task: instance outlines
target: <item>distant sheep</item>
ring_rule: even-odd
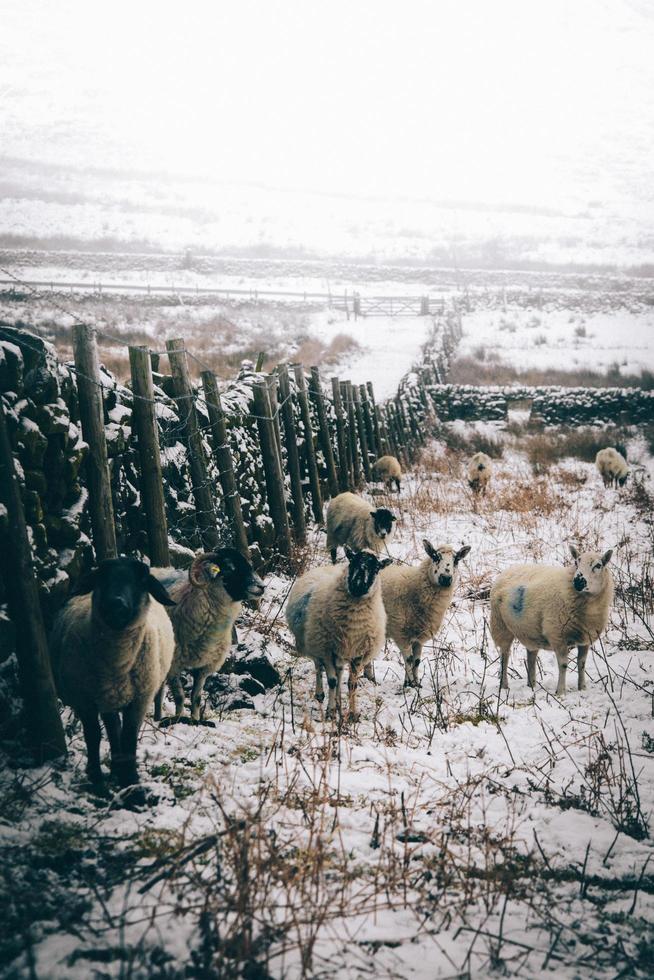
[[[387,540],[392,536],[396,516],[386,508],[374,509],[360,497],[350,492],[343,492],[331,500],[327,510],[327,548],[330,552],[332,563],[336,562],[338,546],[347,547],[355,551],[369,549],[378,555]]]
[[[607,566],[613,551],[579,553],[573,545],[569,547],[575,563],[574,568],[533,564],[514,566],[502,573],[493,584],[490,594],[491,611],[490,626],[491,635],[501,654],[501,688],[508,689],[508,665],[510,649],[514,638],[527,648],[528,685],[534,688],[537,653],[539,649],[550,649],[556,653],[559,669],[557,696],[565,693],[569,649],[576,644],[578,649],[578,689],[585,689],[585,665],[589,645],[596,641],[607,625],[613,594],[613,581]]]
[[[439,631],[446,611],[451,601],[456,581],[459,562],[470,552],[470,546],[465,546],[456,552],[451,545],[439,545],[435,549],[427,539],[423,539],[423,546],[427,556],[418,566],[393,565],[382,572],[381,579],[383,600],[387,616],[386,636],[394,640],[401,652],[405,663],[405,686],[420,686],[417,674],[423,645]]]
[[[298,579],[291,590],[286,610],[286,619],[294,636],[298,655],[309,657],[314,661],[316,672],[316,699],[321,703],[324,699],[322,670],[327,674],[329,690],[327,717],[331,719],[340,703],[341,676],[345,663],[349,664],[349,715],[352,720],[356,719],[356,693],[360,674],[379,652],[384,643],[386,619],[378,577],[380,571],[390,564],[391,559],[379,560],[369,549],[354,553],[346,547],[347,565],[327,566],[312,569]]]
[[[605,487],[616,486],[624,486],[629,476],[629,467],[623,455],[614,448],[608,447],[599,451],[596,456],[595,461],[596,466],[603,480]]]
[[[146,564],[133,558],[107,559],[88,576],[82,587],[86,591],[71,598],[57,616],[50,640],[50,652],[57,689],[63,701],[74,709],[82,723],[87,750],[87,775],[96,788],[102,789],[103,781],[99,752],[101,737],[99,714],[104,722],[111,749],[111,770],[122,788],[132,787],[125,800],[136,806],[145,803],[146,797],[139,785],[136,756],[138,734],[149,705],[164,682],[172,661],[174,646],[173,627],[163,607],[175,604],[165,588],[151,573]]]
[[[154,568],[152,574],[165,584],[176,604],[170,612],[175,635],[174,657],[168,676],[168,683],[175,702],[174,722],[182,717],[184,705],[184,692],[180,676],[183,670],[192,671],[194,678],[191,699],[191,721],[197,723],[200,718],[201,698],[206,678],[221,669],[231,646],[233,626],[242,609],[242,600],[261,596],[264,590],[264,583],[254,572],[249,562],[235,548],[222,548],[215,551],[196,555],[187,573],[170,569]],[[161,720],[163,687],[155,700],[155,720]]]
[[[493,468],[492,460],[485,452],[476,452],[469,461],[467,474],[469,485],[474,492],[486,494],[491,479]]]
[[[400,493],[402,472],[399,461],[393,456],[386,455],[379,458],[373,465],[373,475],[375,479],[386,484],[388,490],[390,491],[394,484],[398,493]]]

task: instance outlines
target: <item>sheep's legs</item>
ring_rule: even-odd
[[[418,674],[418,670],[421,662],[422,644],[417,641],[411,643],[412,663],[412,668],[415,687],[420,687],[420,682]]]
[[[405,674],[404,687],[408,687],[415,686],[415,677],[413,667],[412,653],[410,648],[399,648],[404,661],[405,669]]]
[[[358,721],[358,714],[356,710],[356,699],[358,684],[361,668],[361,659],[350,661],[348,680],[349,704],[349,720],[353,722]]]
[[[363,672],[364,677],[372,683],[376,685],[376,680],[374,668],[374,661],[370,660],[364,667]]]
[[[569,652],[567,648],[555,651],[557,659],[559,671],[557,688],[556,689],[556,696],[566,694],[566,682],[568,663],[568,658]]]
[[[193,671],[194,680],[191,697],[191,719],[196,722],[200,720],[201,699],[206,679],[211,672],[211,668],[207,667],[203,667]]]
[[[175,719],[179,719],[183,713],[184,705],[184,692],[180,676],[179,674],[168,677],[168,682],[171,693],[172,693],[175,705]]]
[[[536,667],[538,650],[527,650],[527,674],[529,687],[533,689],[536,685]]]
[[[586,675],[585,671],[587,654],[589,647],[586,645],[580,645],[577,647],[578,655],[578,689],[583,691],[586,687]]]
[[[506,690],[509,688],[508,679],[508,668],[511,645],[500,647],[501,659],[501,673],[500,688]]]
[[[109,712],[101,715],[106,730],[111,752],[111,762],[112,774],[116,775],[114,765],[114,760],[119,757],[121,750],[121,722],[119,712]]]
[[[315,667],[315,698],[319,703],[323,703],[325,697],[323,683],[323,666],[321,661],[314,661]]]
[[[162,719],[162,707],[165,688],[165,681],[155,695],[154,702],[154,720],[158,722]]]
[[[98,716],[95,711],[90,711],[83,714],[78,713],[81,719],[87,751],[87,776],[92,784],[99,785],[103,784],[103,776],[100,764],[100,757],[99,753],[101,738],[101,730]]]
[[[330,551],[330,555],[332,563],[332,564],[336,564],[337,558],[337,548],[331,548]]]
[[[129,793],[125,795],[125,802],[131,805],[144,805],[146,801],[146,796],[141,786],[136,761],[136,755],[138,735],[148,707],[148,700],[134,701],[124,709],[123,713],[119,755],[112,757],[112,770],[117,777],[120,786],[124,789],[130,787]]]
[[[328,702],[326,717],[329,719],[333,718],[336,712],[337,706],[340,708],[340,691],[342,672],[342,665],[337,666],[333,660],[327,660],[324,664],[327,676],[329,689]]]

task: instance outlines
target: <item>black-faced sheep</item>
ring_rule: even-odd
[[[105,726],[111,749],[111,770],[122,788],[132,787],[126,799],[134,805],[145,803],[145,795],[140,787],[136,759],[137,737],[148,707],[164,681],[172,661],[174,642],[172,625],[164,607],[174,605],[164,586],[153,576],[145,563],[132,558],[107,559],[88,576],[81,588],[86,591],[69,599],[56,619],[50,641],[50,652],[57,689],[62,701],[74,709],[82,723],[87,750],[87,771],[90,781],[98,788],[102,787],[103,779],[99,755],[101,736],[99,715]]]
[[[451,545],[438,545],[435,549],[428,540],[424,538],[423,546],[427,556],[418,566],[394,565],[384,570],[381,575],[382,594],[387,616],[386,627],[386,636],[394,640],[401,652],[405,662],[405,686],[419,686],[417,673],[424,643],[435,636],[440,628],[446,611],[451,601],[456,581],[459,562],[470,552],[470,546],[465,546],[456,552]]]
[[[578,688],[585,689],[585,666],[588,648],[606,628],[613,594],[612,578],[607,566],[613,551],[579,553],[574,546],[570,546],[574,567],[549,566],[536,564],[513,566],[502,573],[493,584],[490,595],[491,608],[490,629],[494,641],[501,653],[501,687],[508,689],[508,665],[510,649],[515,638],[527,649],[528,684],[534,688],[537,652],[540,648],[555,651],[559,669],[557,696],[565,693],[569,649],[576,645],[578,649]]]
[[[345,664],[349,664],[349,713],[352,720],[356,719],[356,692],[361,672],[375,657],[384,643],[386,619],[379,582],[379,573],[392,559],[379,560],[369,549],[354,553],[346,547],[347,565],[327,566],[312,569],[300,577],[291,589],[286,611],[286,619],[295,639],[298,654],[313,659],[316,671],[316,699],[322,703],[324,696],[322,670],[327,674],[329,690],[327,717],[333,717],[340,700],[341,675]]]
[[[377,481],[384,482],[389,492],[394,484],[398,493],[400,493],[402,472],[400,464],[396,457],[390,455],[386,455],[379,458],[373,465],[373,476]]]
[[[623,455],[614,448],[610,447],[606,447],[598,452],[595,459],[596,466],[603,480],[605,487],[616,486],[624,486],[629,476],[629,467]]]
[[[191,671],[194,678],[191,699],[191,721],[198,722],[200,718],[201,698],[206,678],[221,669],[232,643],[232,628],[242,609],[242,601],[249,598],[258,598],[263,594],[264,584],[250,564],[235,548],[222,548],[212,552],[197,554],[187,572],[158,568],[152,570],[154,575],[165,584],[176,604],[170,611],[175,637],[174,657],[168,676],[168,682],[175,704],[174,722],[182,717],[184,705],[184,693],[180,675],[183,670]],[[161,719],[163,688],[155,699],[155,720]]]
[[[473,492],[486,494],[491,479],[493,468],[492,460],[485,452],[477,452],[470,459],[467,472],[468,482]]]
[[[350,492],[343,492],[331,500],[327,510],[327,548],[330,552],[332,563],[336,562],[338,546],[347,547],[355,551],[370,550],[378,555],[385,543],[392,535],[396,518],[391,511],[386,508],[373,509],[364,499]]]

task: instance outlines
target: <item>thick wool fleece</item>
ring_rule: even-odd
[[[468,481],[473,488],[486,490],[491,478],[493,465],[492,461],[488,455],[482,452],[478,452],[473,455],[468,464]]]
[[[384,569],[380,574],[384,606],[387,614],[386,635],[395,641],[403,652],[414,642],[424,643],[438,632],[452,597],[456,580],[448,587],[433,584],[429,576],[433,563],[429,557],[416,566],[411,567],[394,564]],[[441,554],[452,553],[452,547],[440,545],[435,549]]]
[[[381,539],[375,531],[372,507],[360,497],[349,492],[344,492],[331,500],[327,512],[327,549],[331,550],[346,545],[355,551],[369,549],[379,555],[385,539]]]
[[[599,451],[596,456],[595,462],[598,470],[604,481],[607,486],[616,481],[625,479],[629,474],[629,468],[627,463],[622,454],[612,447],[608,447]]]
[[[164,607],[150,598],[141,617],[127,629],[120,631],[108,629],[92,611],[92,594],[72,597],[56,619],[50,642],[50,649],[57,689],[63,701],[80,713],[92,708],[101,713],[115,712],[136,701],[151,701],[165,680],[172,661],[174,642],[172,625]]]
[[[399,461],[393,456],[387,455],[377,459],[373,466],[373,472],[378,479],[386,482],[399,481],[403,475]]]

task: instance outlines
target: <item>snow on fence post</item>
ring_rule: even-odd
[[[370,482],[372,478],[372,472],[370,462],[365,423],[363,413],[359,386],[353,384],[352,393],[356,417],[363,470],[366,482]]]
[[[89,486],[89,500],[95,556],[98,562],[117,555],[116,537],[104,421],[104,411],[96,335],[95,328],[85,324],[74,324],[73,329],[73,342],[82,435],[90,447],[85,462]]]
[[[268,504],[275,532],[275,541],[278,551],[285,556],[290,556],[292,548],[290,531],[284,491],[284,482],[281,462],[278,452],[269,395],[268,381],[264,378],[256,380],[253,385],[253,406],[259,432]]]
[[[249,558],[248,541],[244,523],[240,495],[237,486],[226,424],[215,375],[212,371],[206,370],[201,374],[210,427],[210,439],[222,487],[224,504],[231,523],[234,545],[244,557]]]
[[[290,480],[292,500],[291,510],[293,518],[293,530],[295,539],[298,544],[304,544],[306,540],[306,523],[299,454],[291,394],[288,365],[282,363],[278,369],[281,404],[280,410],[283,424],[288,468]]]
[[[322,498],[313,437],[313,433],[304,371],[301,364],[292,364],[297,388],[297,393],[304,433],[305,454],[312,499],[312,509],[314,518],[319,524],[323,522]]]
[[[196,520],[204,547],[209,550],[219,546],[220,542],[215,515],[213,497],[210,488],[207,466],[188,368],[186,353],[183,338],[175,338],[165,342],[171,369],[174,397],[177,402],[182,429],[186,442],[191,479],[196,510]]]
[[[141,499],[145,508],[148,542],[148,553],[152,565],[167,567],[170,563],[166,515],[158,435],[157,429],[153,383],[150,356],[147,347],[129,346],[129,354],[133,396],[132,415],[138,444]]]
[[[9,439],[4,406],[0,398],[0,499],[7,509],[7,526],[0,554],[0,563],[7,593],[10,615],[16,627],[16,651],[25,710],[24,713],[30,750],[38,764],[66,754],[66,743],[57,701],[31,548],[17,473]]]
[[[357,442],[357,424],[354,405],[351,380],[344,381],[348,424],[348,439],[349,451],[352,467],[353,489],[358,488],[361,484],[361,466]]]
[[[280,465],[283,473],[283,461],[281,431],[279,422],[278,401],[277,393],[278,391],[278,375],[274,373],[266,374],[266,380],[271,408],[271,414]]]
[[[319,425],[319,441],[325,460],[329,493],[331,497],[337,496],[339,489],[333,449],[324,399],[319,370],[317,366],[312,366],[310,370],[309,392],[316,408]]]
[[[368,399],[368,391],[365,384],[361,384],[359,388],[361,405],[363,414],[366,435],[369,453],[372,457],[377,458],[379,454],[375,439],[375,433],[372,421],[371,409]]]
[[[336,421],[337,444],[339,464],[339,488],[341,492],[346,491],[350,488],[350,469],[348,465],[347,442],[346,438],[345,423],[341,395],[340,382],[336,376],[331,379],[332,387],[333,403]]]

